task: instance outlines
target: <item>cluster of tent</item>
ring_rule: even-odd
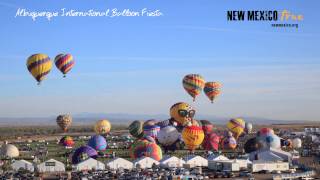
[[[39,85],[41,81],[45,79],[46,76],[50,73],[52,66],[52,62],[47,54],[33,54],[27,59],[27,63],[26,63],[28,70],[35,79],[36,79]],[[72,55],[70,54],[58,54],[55,58],[55,64],[58,69],[63,73],[64,77],[65,77],[68,72],[72,69],[75,63],[75,62]]]
[[[208,151],[217,151],[220,149],[229,149],[234,150],[237,146],[237,138],[244,133],[250,133],[252,129],[252,124],[246,122],[242,119],[238,118],[228,121],[227,126],[228,131],[224,134],[219,134],[214,131],[214,126],[210,121],[204,120],[194,120],[195,112],[196,112],[188,103],[180,102],[173,105],[170,109],[170,119],[162,121],[150,120],[144,121],[135,121],[130,124],[128,128],[131,135],[136,138],[130,149],[131,157],[135,159],[145,156],[150,157],[156,160],[160,160],[162,156],[161,146],[164,151],[174,151],[178,149],[184,149],[185,147],[192,152],[201,146]]]
[[[222,86],[219,82],[206,82],[202,76],[198,74],[189,74],[185,76],[182,81],[183,85],[184,88],[187,92],[193,99],[194,102],[196,98],[196,97],[202,92],[202,90],[213,104],[214,99],[221,94],[221,90],[220,90]]]

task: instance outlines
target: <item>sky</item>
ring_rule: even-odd
[[[257,1],[167,0],[83,0],[77,1],[29,0],[25,1],[9,0],[0,0],[0,20],[2,25],[0,31],[0,117],[39,117],[56,115],[64,113],[78,114],[86,112],[95,113],[162,114],[169,114],[169,107],[177,102],[188,102],[195,108],[198,114],[211,115],[228,118],[245,116],[284,120],[317,120],[319,116],[320,98],[320,53],[319,48],[320,36],[319,17],[316,10],[320,5],[319,1],[282,0]],[[116,8],[120,10],[127,9],[140,12],[144,7],[151,11],[158,10],[164,15],[156,17],[54,17],[50,20],[39,16],[34,22],[31,17],[14,17],[19,7],[28,11],[60,11],[63,7],[68,10],[87,11],[91,9],[98,11]],[[253,21],[233,22],[227,21],[227,10],[276,10],[281,11],[285,9],[294,14],[302,14],[304,18],[299,24],[299,28],[272,28],[270,22]],[[26,61],[29,56],[36,53],[46,53],[53,60],[58,53],[72,53],[76,63],[66,78],[54,67],[39,87],[26,68]],[[212,105],[203,93],[197,97],[195,103],[182,87],[182,78],[189,73],[201,74],[208,81],[220,81],[223,85],[221,96]],[[297,23],[292,20],[287,23]]]

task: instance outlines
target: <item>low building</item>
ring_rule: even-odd
[[[32,163],[25,160],[19,160],[15,161],[15,162],[11,164],[12,169],[16,171],[20,170],[18,169],[23,169],[27,170],[31,172],[34,172],[34,165]]]
[[[277,171],[284,171],[289,170],[289,163],[287,162],[277,162],[271,161],[273,162],[263,161],[253,161],[251,165],[250,164],[250,168],[253,173],[261,171],[270,171],[268,172]]]
[[[143,169],[148,168],[150,168],[154,165],[152,164],[159,165],[159,162],[153,159],[154,158],[147,157],[143,157],[138,159],[137,159],[134,161],[133,162],[134,167],[139,167]]]
[[[207,167],[208,165],[208,160],[200,156],[190,155],[188,156],[186,156],[182,159],[186,162],[185,163],[183,166],[187,168],[191,168],[199,166],[200,167]]]
[[[65,165],[63,163],[53,159],[49,159],[51,160],[48,160],[42,163],[37,166],[38,172],[42,173],[47,172],[65,172]]]
[[[284,151],[283,151],[280,149],[271,148],[267,148],[265,149],[264,149],[256,151],[250,153],[249,160],[252,161],[282,161],[291,162],[292,158],[292,157],[291,153]]]
[[[168,157],[164,157],[162,160],[161,158],[160,165],[161,166],[166,168],[171,167],[182,167],[183,165],[184,163],[185,165],[185,161],[181,159],[174,156],[166,156]]]
[[[104,170],[105,168],[105,164],[101,162],[91,158],[88,159],[73,166],[73,170],[76,171],[80,171],[97,170]]]
[[[133,163],[125,159],[121,158],[116,158],[106,163],[106,165],[107,167],[113,170],[116,170],[120,168],[131,170],[133,167]]]

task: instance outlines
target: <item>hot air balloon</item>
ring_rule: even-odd
[[[294,138],[292,142],[293,148],[301,148],[302,146],[302,142],[300,138],[295,138],[295,140]]]
[[[149,157],[154,159],[158,161],[162,159],[162,151],[160,147],[157,144],[144,139],[138,139],[131,145],[130,150],[130,154],[131,158],[135,159],[143,157]]]
[[[87,159],[91,158],[96,159],[98,156],[97,151],[91,147],[89,146],[82,146],[75,150],[75,151],[72,157],[72,162],[73,164],[77,164]]]
[[[5,157],[14,158],[19,156],[19,151],[17,147],[15,145],[11,144],[4,144],[1,148],[1,156]]]
[[[143,136],[143,124],[145,124],[141,121],[134,121],[129,125],[128,130],[129,128],[129,132],[133,137],[140,138]]]
[[[167,119],[167,120],[160,121],[155,124],[161,127],[159,128],[163,128],[167,126],[173,125],[173,123],[171,119]]]
[[[102,120],[97,121],[94,127],[94,131],[98,134],[105,134],[109,133],[111,129],[111,125],[109,121],[104,119]]]
[[[281,147],[281,143],[280,139],[277,135],[273,134],[273,135],[266,136],[266,137],[265,139],[268,147],[280,149]]]
[[[204,137],[204,141],[202,145],[204,149],[208,151],[213,151],[211,150],[217,151],[219,150],[220,136],[215,133],[211,132],[210,134],[206,134],[205,139]]]
[[[211,134],[212,130],[213,132],[213,127],[214,127],[212,123],[210,121],[206,120],[200,120],[200,123],[205,134]]]
[[[143,125],[144,126],[153,126],[157,124],[157,121],[155,119],[152,119],[145,121]]]
[[[107,145],[106,139],[103,136],[99,135],[95,135],[91,137],[88,142],[88,146],[92,147],[93,148],[98,151],[102,151],[106,149]]]
[[[157,137],[158,133],[160,130],[160,126],[154,125],[146,125],[146,127],[145,125],[143,129],[145,130],[143,132],[145,136],[150,136],[154,138],[155,140]]]
[[[52,67],[52,63],[49,57],[45,54],[32,54],[28,59],[26,64],[29,71],[32,75],[38,82],[39,85],[43,79],[44,80],[46,76],[50,72]]]
[[[205,81],[201,75],[197,74],[187,74],[183,79],[183,86],[184,88],[191,97],[193,97],[193,101],[195,101],[196,96],[198,96],[200,94],[204,87],[205,83]]]
[[[225,137],[222,141],[222,145],[223,149],[235,150],[234,149],[236,148],[237,144],[237,142],[235,138],[231,136],[227,137]]]
[[[178,125],[185,126],[191,123],[192,120],[195,114],[195,110],[188,104],[183,102],[181,102],[174,104],[170,109],[170,113],[171,119],[172,117],[174,121],[177,122]]]
[[[236,119],[231,119],[227,124],[227,128],[231,131],[236,139],[243,133],[245,126],[245,122],[244,120],[239,118],[234,118]]]
[[[59,115],[56,119],[56,121],[59,127],[65,132],[67,132],[68,128],[70,127],[72,123],[72,119],[71,115],[67,114],[63,114],[65,115]]]
[[[250,153],[258,150],[259,146],[258,142],[259,143],[256,137],[255,137],[253,138],[252,138],[246,141],[246,143],[244,145],[244,149],[246,153]]]
[[[185,126],[182,132],[182,137],[183,141],[186,145],[189,150],[191,151],[195,150],[198,146],[200,146],[204,139],[204,133],[201,127],[197,126]]]
[[[222,86],[220,83],[216,82],[206,82],[203,91],[204,89],[204,92],[209,99],[213,103],[215,98],[221,94],[221,90],[220,90]]]
[[[271,135],[275,134],[274,133],[273,129],[269,128],[262,128],[257,132],[257,136],[261,137],[265,137]]]
[[[75,142],[74,142],[72,137],[70,136],[65,136],[61,138],[59,142],[59,144],[67,148],[72,148],[74,146]]]
[[[245,132],[248,134],[250,134],[252,130],[253,127],[251,123],[246,122],[245,125]]]
[[[180,134],[175,127],[171,126],[167,126],[163,128],[158,132],[158,140],[161,145],[165,146],[169,146],[176,142],[179,138]]]
[[[55,58],[55,64],[58,69],[62,72],[64,76],[62,77],[66,77],[66,74],[71,70],[75,63],[75,62],[72,55],[70,54],[58,54]]]

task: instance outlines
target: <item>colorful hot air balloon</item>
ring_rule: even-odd
[[[244,120],[239,118],[234,118],[236,119],[231,119],[227,124],[227,128],[231,131],[236,139],[244,132],[245,125],[245,121]]]
[[[195,110],[188,104],[183,102],[181,102],[174,104],[170,109],[170,113],[171,119],[172,117],[174,121],[177,122],[178,125],[185,126],[191,123],[192,120],[195,114]]]
[[[66,74],[71,70],[75,63],[75,62],[72,55],[70,54],[60,54],[55,57],[55,64],[58,69],[63,73],[64,77],[66,77]]]
[[[211,132],[210,134],[206,134],[205,139],[204,137],[204,141],[202,145],[204,149],[208,151],[213,151],[211,150],[217,151],[219,150],[220,136],[215,133]]]
[[[213,104],[214,99],[221,94],[221,90],[220,90],[222,86],[220,83],[216,82],[206,82],[203,90],[206,95],[211,101]]]
[[[193,97],[193,101],[195,101],[196,96],[198,96],[200,94],[204,87],[205,83],[205,81],[201,75],[197,74],[187,74],[183,79],[183,86],[185,90],[186,90],[189,95]]]
[[[106,139],[103,136],[99,135],[95,135],[91,137],[88,142],[88,146],[92,147],[93,148],[98,151],[102,151],[106,149],[107,145]]]
[[[161,129],[158,133],[158,140],[161,145],[165,146],[169,146],[176,142],[179,138],[180,134],[175,127],[171,126],[167,126],[163,128],[161,128]]]
[[[146,127],[145,125],[143,129],[145,130],[143,132],[145,136],[150,136],[155,139],[157,138],[158,133],[160,130],[160,126],[154,125],[146,125]]]
[[[200,123],[205,134],[211,134],[212,130],[213,132],[213,127],[214,127],[212,123],[210,121],[206,120],[200,120]]]
[[[275,148],[280,149],[281,147],[281,143],[280,138],[276,135],[275,134],[267,136],[265,140],[266,140],[267,147]]]
[[[161,127],[159,128],[163,128],[167,126],[173,125],[173,121],[172,123],[171,119],[166,119],[168,120],[165,120],[157,122],[156,126],[157,125]]]
[[[96,159],[98,156],[97,151],[91,147],[89,146],[82,146],[75,150],[75,151],[72,157],[72,164],[77,164],[87,159],[91,158]]]
[[[273,129],[269,128],[262,128],[257,132],[257,136],[261,137],[265,137],[271,135],[275,134],[274,133]]]
[[[162,159],[162,151],[160,147],[155,143],[149,141],[145,139],[138,139],[131,145],[130,150],[130,154],[131,158],[135,159],[143,157],[149,157],[154,159],[158,161]]]
[[[39,85],[43,79],[44,80],[46,76],[50,72],[52,67],[52,63],[49,57],[45,54],[32,54],[28,59],[26,64],[29,71],[32,75],[38,82]]]
[[[97,121],[94,127],[94,131],[98,134],[105,134],[109,133],[111,129],[111,125],[109,121],[104,119],[102,120]]]
[[[143,136],[143,124],[145,124],[141,121],[134,121],[129,125],[128,130],[129,128],[129,132],[133,137],[140,138]]]
[[[61,138],[59,142],[59,144],[67,148],[72,148],[74,146],[75,142],[74,142],[72,137],[70,136],[65,136]]]
[[[234,150],[236,148],[237,144],[237,142],[235,138],[231,136],[227,137],[222,140],[222,145],[223,149],[227,149]]]
[[[197,126],[185,126],[182,132],[182,138],[188,149],[192,151],[196,149],[199,145],[200,146],[204,139],[204,133],[201,127]]]
[[[71,115],[67,114],[63,114],[65,115],[59,115],[56,119],[56,121],[59,127],[65,132],[67,132],[68,128],[70,127],[72,123],[72,119]]]
[[[286,147],[291,148],[292,146],[292,140],[290,139],[282,139],[281,137],[280,141],[281,139],[281,145],[282,147]]]
[[[153,126],[157,124],[157,121],[155,119],[152,119],[145,121],[143,125],[144,126]]]
[[[253,127],[251,123],[246,122],[245,125],[245,132],[248,134],[250,134],[252,130]]]

